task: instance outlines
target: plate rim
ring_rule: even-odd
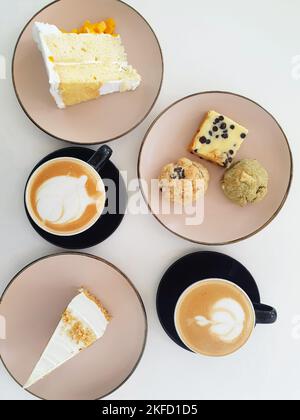
[[[26,23],[17,39],[16,46],[15,44],[11,65],[11,75],[13,86],[14,91],[18,102],[21,108],[29,120],[40,130],[52,138],[72,144],[75,144],[85,146],[90,146],[103,144],[111,142],[119,139],[129,134],[141,125],[145,121],[152,111],[156,104],[160,95],[162,88],[164,80],[165,70],[164,58],[162,48],[159,40],[154,30],[144,16],[133,7],[124,1],[122,0],[114,0],[118,1],[134,11],[137,15],[141,17],[149,28],[153,35],[157,43],[159,49],[161,60],[162,68],[160,84],[157,94],[150,108],[142,119],[127,131],[115,137],[106,140],[89,142],[80,142],[68,139],[62,138],[51,133],[42,127],[38,122],[34,120],[26,109],[21,100],[17,88],[15,78],[15,60],[20,41],[25,31],[37,15],[53,5],[59,2],[65,0],[54,0],[45,6],[32,16],[28,22]]]
[[[215,246],[222,246],[239,243],[248,239],[263,231],[279,214],[283,208],[288,198],[292,185],[294,173],[294,163],[292,151],[287,136],[285,132],[275,117],[266,109],[256,101],[243,95],[229,91],[215,90],[210,91],[204,91],[188,95],[174,102],[166,108],[157,116],[148,129],[143,139],[140,149],[138,157],[137,170],[140,189],[144,200],[150,212],[161,225],[171,233],[182,239],[195,244],[212,247]],[[150,133],[158,121],[171,109],[180,103],[196,96],[208,95],[206,94],[224,94],[237,97],[243,99],[252,103],[259,107],[271,117],[282,133],[287,146],[290,158],[290,164],[291,166],[288,187],[278,208],[268,221],[250,234],[229,241],[221,242],[204,242],[188,238],[176,232],[165,225],[153,211],[146,197],[141,178],[141,160],[144,147]]]
[[[106,394],[94,400],[101,400],[112,394],[124,385],[131,377],[135,372],[139,365],[144,355],[148,339],[148,335],[149,327],[148,318],[144,302],[138,290],[134,284],[126,274],[114,264],[104,258],[87,253],[81,252],[71,251],[69,252],[60,252],[47,255],[39,258],[29,263],[16,273],[6,286],[0,297],[0,307],[9,289],[21,274],[33,266],[45,260],[66,255],[81,256],[92,259],[94,259],[107,265],[119,273],[124,278],[135,293],[141,306],[144,317],[145,324],[144,339],[142,348],[139,356],[135,364],[127,377],[116,387],[111,391]],[[13,375],[4,361],[0,352],[0,361],[9,375],[14,381],[19,386],[28,393],[40,400],[47,400],[28,390],[23,388],[23,386]]]

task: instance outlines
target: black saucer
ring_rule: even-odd
[[[63,237],[50,234],[39,228],[30,216],[25,206],[27,216],[32,226],[39,235],[52,244],[64,248],[74,250],[79,249],[83,249],[95,246],[105,240],[113,234],[122,222],[127,206],[127,192],[125,184],[116,166],[110,161],[108,161],[101,171],[100,174],[104,181],[107,179],[109,180],[113,180],[116,186],[117,203],[116,208],[117,210],[115,214],[104,213],[96,223],[88,230],[84,233],[68,237]],[[88,161],[95,152],[94,150],[81,147],[72,147],[62,149],[50,154],[40,161],[33,170],[28,179],[37,168],[46,162],[52,159],[62,157],[72,157]],[[27,187],[28,180],[26,184]]]
[[[198,281],[213,278],[219,278],[230,281],[236,284],[247,293],[253,303],[260,303],[260,294],[256,282],[250,273],[242,264],[230,257],[221,253],[211,252],[197,252],[185,256],[173,264],[164,275],[160,283],[157,293],[156,305],[159,319],[163,328],[167,334],[173,341],[184,349],[189,350],[180,339],[175,329],[174,316],[175,308],[178,300],[182,293],[190,286]]]

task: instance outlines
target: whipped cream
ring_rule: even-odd
[[[90,197],[86,189],[86,184],[88,180],[87,176],[84,175],[79,178],[68,176],[59,176],[51,178],[42,184],[38,190],[36,196],[36,204],[38,213],[41,219],[45,222],[50,222],[53,224],[60,225],[67,224],[80,219],[83,215],[89,205],[97,202],[95,198]]]
[[[226,343],[230,343],[240,337],[243,332],[246,318],[245,313],[241,305],[236,301],[230,298],[225,298],[215,303],[211,310],[210,319],[200,315],[194,318],[196,322],[199,327],[209,327],[210,333],[218,337],[222,342]]]
[[[60,90],[60,78],[55,69],[55,64],[49,59],[52,55],[44,36],[55,35],[61,35],[62,33],[56,26],[45,23],[35,22],[33,26],[33,38],[42,54],[48,74],[51,94],[55,100],[58,108],[62,109],[66,108]],[[99,91],[100,96],[115,93],[121,93],[124,89],[124,80],[117,80],[115,81],[108,81],[102,85]],[[142,80],[138,79],[136,80],[132,80],[126,81],[126,89],[134,91],[139,87]],[[112,35],[106,34],[101,34],[100,37],[107,37]],[[128,67],[128,63],[123,63],[124,67]],[[75,64],[79,64],[77,63],[68,63],[64,65]],[[91,64],[100,62],[89,62]]]
[[[71,339],[70,335],[66,332],[66,328],[63,320],[61,320],[40,359],[34,369],[30,377],[24,386],[25,390],[37,382],[75,356],[82,350],[82,344]],[[97,339],[101,338],[104,334],[109,323],[105,316],[98,306],[82,292],[72,300],[67,309],[82,325],[93,331]]]

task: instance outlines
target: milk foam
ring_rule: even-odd
[[[37,210],[41,219],[53,223],[51,224],[63,225],[80,219],[83,215],[90,204],[97,203],[95,199],[89,196],[86,187],[88,176],[82,176],[78,178],[70,176],[58,176],[50,179],[43,183],[38,190],[36,196],[36,200]]]
[[[210,319],[200,315],[194,318],[199,327],[209,327],[210,333],[218,337],[222,341],[226,343],[230,343],[237,339],[243,333],[246,316],[244,311],[241,305],[236,301],[230,298],[224,298],[215,303],[211,311],[210,315]]]

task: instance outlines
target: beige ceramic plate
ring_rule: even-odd
[[[207,245],[221,245],[236,242],[253,235],[268,225],[274,218],[285,203],[291,185],[293,165],[291,153],[287,139],[283,131],[275,119],[268,112],[255,102],[239,95],[223,92],[205,92],[185,98],[174,104],[160,115],[150,128],[143,143],[140,154],[138,168],[140,179],[146,180],[146,184],[141,183],[142,192],[154,216],[168,229],[179,236],[190,241]],[[224,173],[224,169],[206,161],[201,161],[209,170],[211,178],[209,189],[205,199],[204,223],[197,226],[188,226],[185,222],[186,216],[165,215],[155,211],[156,202],[149,203],[145,191],[145,185],[150,185],[151,180],[158,177],[163,166],[184,156],[199,162],[197,157],[190,154],[187,149],[206,112],[212,109],[224,114],[240,123],[248,128],[250,133],[239,152],[237,159],[249,158],[258,159],[266,168],[270,174],[269,194],[263,202],[243,208],[231,203],[224,195],[220,187],[220,181]]]
[[[40,398],[51,400],[75,400],[79,399],[90,400],[101,398],[115,390],[126,381],[135,369],[143,353],[147,331],[147,323],[145,311],[141,298],[127,277],[112,265],[99,258],[84,254],[72,253],[65,253],[44,258],[33,263],[20,272],[12,281],[3,296],[0,307],[0,314],[6,318],[7,328],[7,339],[0,342],[0,354],[5,366],[14,379],[21,385],[25,383],[55,329],[62,313],[70,301],[76,294],[77,289],[82,286],[87,288],[100,299],[111,314],[113,318],[103,338],[32,387],[30,391]]]
[[[152,29],[142,16],[130,6],[118,0],[59,0],[49,5],[32,18],[21,34],[17,44],[13,61],[13,78],[16,94],[23,109],[29,118],[43,131],[59,139],[82,144],[93,144],[105,142],[118,138],[129,132],[142,122],[151,110],[155,103],[160,91],[163,77],[163,59],[159,43]],[[129,61],[139,72],[143,79],[141,86],[134,92],[115,94],[102,97],[97,100],[71,107],[64,110],[59,110],[50,94],[48,81],[41,55],[32,39],[32,26],[35,21],[48,22],[66,30],[81,26],[84,20],[98,21],[108,17],[116,18],[117,30],[121,35],[128,54]]]

